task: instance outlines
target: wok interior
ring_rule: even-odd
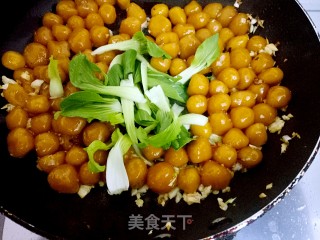
[[[60,238],[89,239],[104,239],[151,238],[163,233],[170,233],[173,237],[184,239],[196,239],[215,235],[216,236],[229,235],[229,230],[250,217],[262,209],[272,207],[271,203],[282,196],[283,191],[294,184],[300,177],[299,173],[309,165],[312,159],[311,154],[316,146],[320,131],[319,114],[318,107],[320,103],[318,95],[319,91],[320,47],[319,40],[311,24],[297,3],[291,0],[279,1],[255,0],[257,1],[244,1],[239,10],[257,16],[265,20],[264,29],[260,28],[257,33],[268,38],[272,43],[280,42],[276,58],[277,63],[284,72],[285,76],[281,84],[289,87],[292,91],[293,96],[286,113],[292,113],[294,118],[286,123],[281,135],[298,132],[302,139],[292,141],[286,153],[280,155],[280,135],[275,134],[269,135],[268,143],[263,148],[264,160],[258,167],[243,174],[236,174],[231,184],[231,192],[222,194],[217,196],[211,195],[200,204],[187,205],[183,202],[177,204],[173,201],[168,201],[164,208],[157,203],[155,194],[149,193],[143,197],[144,204],[143,208],[138,208],[129,192],[116,196],[109,196],[105,188],[95,188],[83,200],[76,195],[66,195],[58,194],[48,187],[45,174],[36,169],[36,154],[30,154],[22,159],[12,159],[7,152],[6,137],[8,131],[5,124],[5,111],[1,110],[0,136],[1,156],[0,180],[2,192],[0,201],[1,211],[14,220],[33,231],[51,239]],[[16,12],[10,24],[1,17],[0,25],[5,33],[1,40],[1,55],[7,50],[16,50],[21,51],[26,43],[31,40],[33,30],[39,26],[41,17],[44,13],[53,9],[56,1],[32,0],[21,3],[18,11],[12,0],[9,7]],[[128,217],[139,214],[144,218],[153,214],[159,218],[167,215],[174,216],[176,230],[155,230],[150,234],[150,230],[128,229]],[[216,200],[218,196],[227,199],[236,197],[235,206],[230,206],[227,211],[222,211],[219,207]],[[143,5],[147,13],[155,1],[134,1]],[[187,4],[189,1],[162,1],[170,6]],[[214,226],[210,223],[218,217],[226,217],[225,221]],[[184,216],[192,219],[192,223],[182,227]],[[1,75],[10,76],[10,72],[1,67]],[[267,192],[267,197],[263,199],[258,198],[261,192]],[[266,191],[265,186],[273,182],[273,189]],[[235,1],[220,1],[225,5],[232,5]],[[5,105],[5,100],[1,97],[1,106]],[[204,5],[210,1],[198,1]]]

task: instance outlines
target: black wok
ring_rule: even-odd
[[[231,192],[216,196],[212,195],[200,204],[187,205],[184,201],[177,204],[170,200],[165,207],[158,205],[155,197],[151,192],[144,197],[145,202],[143,208],[138,208],[128,192],[118,196],[109,196],[105,188],[95,188],[83,200],[77,195],[62,195],[51,190],[46,181],[46,175],[36,169],[36,157],[33,153],[22,159],[11,158],[8,153],[6,143],[7,130],[4,119],[6,112],[1,110],[0,121],[0,147],[1,151],[0,162],[0,187],[1,191],[0,204],[0,211],[6,216],[30,230],[50,239],[144,239],[153,238],[163,233],[170,234],[172,239],[196,239],[210,237],[214,238],[230,236],[242,227],[259,217],[285,196],[303,175],[313,160],[319,147],[320,123],[320,76],[320,47],[319,38],[305,13],[295,0],[244,0],[239,11],[248,12],[265,20],[264,29],[260,28],[257,33],[267,37],[272,42],[280,42],[276,58],[277,64],[283,69],[285,76],[282,84],[289,87],[292,91],[293,97],[286,112],[294,115],[293,119],[287,122],[281,134],[300,133],[301,139],[292,140],[286,153],[280,155],[280,135],[272,134],[264,148],[264,160],[258,167],[243,174],[236,174],[231,184]],[[21,2],[9,1],[3,5],[0,24],[1,38],[1,55],[7,50],[22,51],[25,44],[31,40],[33,30],[40,25],[43,13],[54,9],[56,0],[30,0]],[[152,214],[162,220],[168,215],[175,221],[172,225],[177,229],[151,230],[134,228],[130,230],[129,219],[137,218],[139,213],[144,220]],[[226,199],[236,197],[235,206],[229,206],[228,211],[222,211],[217,204],[217,196]],[[155,1],[135,1],[144,3],[143,5],[147,12]],[[185,5],[188,1],[162,1],[172,5]],[[10,76],[10,72],[1,67],[1,75]],[[224,216],[224,220],[217,224],[211,224],[214,220]],[[273,189],[266,191],[265,187],[268,183],[273,183]],[[267,192],[267,198],[259,199],[260,192]],[[223,4],[233,4],[233,1],[222,1]],[[5,105],[5,100],[1,98],[1,106]],[[199,1],[204,4],[210,1]],[[5,18],[4,12],[10,16]]]

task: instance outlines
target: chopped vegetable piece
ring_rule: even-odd
[[[146,101],[146,100],[141,92],[138,87],[132,86],[105,86],[102,81],[99,80],[94,74],[101,71],[94,63],[90,62],[84,54],[79,54],[73,58],[70,62],[69,71],[71,83],[76,87],[82,90],[85,90],[101,94],[114,96],[126,98],[136,102],[140,102],[142,103]]]
[[[198,47],[196,51],[195,56],[190,66],[179,74],[178,73],[178,77],[182,77],[181,78],[178,82],[185,84],[193,75],[210,66],[217,58],[220,54],[220,52],[218,44],[219,35],[218,33],[208,38]]]
[[[117,194],[121,194],[120,193],[129,189],[129,181],[124,164],[123,156],[129,149],[132,143],[128,135],[122,135],[119,130],[114,132],[118,135],[118,139],[116,143],[112,148],[109,153],[107,161],[106,172],[106,179],[109,195]]]
[[[117,124],[125,122],[122,115],[122,107],[118,99],[114,98],[110,98],[104,97],[96,93],[88,91],[80,91],[72,94],[68,97],[63,100],[60,105],[61,109],[61,115],[69,117],[79,117],[86,118],[90,122],[95,119],[105,122],[109,122],[112,124]]]
[[[49,60],[50,60],[48,67],[48,75],[50,79],[49,89],[50,97],[53,98],[58,98],[63,96],[64,95],[64,91],[61,79],[59,74],[58,65],[58,60],[53,59],[53,56],[51,56]]]
[[[147,39],[143,33],[144,32],[138,31],[140,32],[137,32],[133,35],[132,39],[115,43],[105,45],[98,48],[93,51],[92,54],[93,55],[101,54],[105,52],[113,50],[117,50],[124,51],[132,49],[137,51],[140,54],[148,54],[153,57],[157,57],[170,58],[172,57],[168,54],[157,45],[153,42]]]

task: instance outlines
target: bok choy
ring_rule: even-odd
[[[49,93],[51,98],[58,98],[63,96],[64,95],[64,91],[62,81],[59,74],[58,65],[58,60],[53,59],[52,55],[49,59],[48,71],[48,75],[50,80],[49,87]]]
[[[117,97],[121,97],[129,99],[136,102],[145,102],[145,99],[138,87],[132,86],[106,86],[102,81],[97,78],[95,74],[101,72],[98,66],[88,60],[84,54],[79,54],[70,61],[69,70],[70,82],[76,87],[82,90],[86,90],[92,92],[104,95],[109,95]]]
[[[188,113],[185,107],[188,98],[187,91],[187,82],[192,76],[210,65],[218,56],[220,52],[218,46],[218,34],[214,35],[203,42],[197,49],[194,60],[189,67],[178,75],[174,77],[157,70],[150,65],[149,60],[152,57],[170,58],[170,56],[158,46],[146,38],[142,32],[137,32],[130,40],[106,45],[98,48],[92,52],[93,55],[100,54],[106,51],[115,50],[124,51],[113,59],[106,74],[102,74],[97,65],[89,61],[85,55],[80,53],[72,58],[69,65],[69,75],[71,83],[81,90],[64,98],[60,105],[61,109],[60,114],[69,117],[76,116],[85,118],[89,122],[97,120],[121,126],[114,131],[110,143],[106,143],[99,141],[94,141],[86,148],[89,158],[89,169],[93,172],[101,172],[106,171],[107,186],[110,194],[118,194],[129,189],[129,184],[123,161],[123,156],[132,145],[138,155],[140,154],[140,149],[150,145],[167,149],[171,147],[179,149],[194,139],[188,129],[191,124],[204,125],[209,121],[205,115]],[[95,162],[93,155],[98,150],[104,150],[109,152],[106,166],[102,166]],[[104,80],[97,79],[97,73],[104,75]],[[125,134],[120,133],[120,129],[125,129]]]
[[[61,108],[61,115],[69,117],[73,117],[75,116],[85,118],[90,122],[95,119],[105,122],[109,122],[113,125],[123,123],[124,121],[122,114],[122,107],[118,99],[114,98],[110,98],[104,97],[94,92],[84,91],[80,91],[74,93],[62,101],[60,106]]]
[[[219,46],[218,45],[219,36],[220,35],[216,34],[212,36],[203,41],[197,49],[193,60],[188,68],[181,72],[178,76],[180,78],[178,81],[179,83],[184,84],[195,74],[208,67],[215,61],[220,54]]]
[[[115,194],[119,194],[123,191],[128,190],[129,186],[129,182],[127,174],[125,168],[124,164],[123,155],[128,151],[132,144],[130,139],[127,134],[123,135],[118,128],[113,132],[110,144],[103,143],[102,141],[98,140],[93,141],[86,149],[89,157],[89,161],[88,168],[93,172],[101,172],[106,170],[106,176],[108,191],[110,195]],[[94,157],[94,153],[99,150],[108,150],[111,148],[108,155],[107,162],[107,166],[102,166],[95,162]]]
[[[91,53],[94,55],[101,54],[105,52],[113,50],[117,50],[124,51],[132,49],[136,50],[137,52],[138,53],[142,55],[147,54],[153,57],[171,58],[171,56],[160,48],[160,47],[153,42],[147,39],[143,33],[144,32],[138,31],[133,35],[132,39],[118,42],[116,43],[108,44],[100,47],[96,49]]]

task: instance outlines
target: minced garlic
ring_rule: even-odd
[[[239,8],[242,3],[242,1],[240,0],[236,0],[234,4],[235,9],[236,8]]]
[[[181,201],[180,200],[184,197],[183,196],[180,191],[179,191],[176,196],[175,199],[176,204],[177,203]]]
[[[183,199],[186,203],[190,205],[194,203],[200,203],[201,199],[202,199],[202,195],[198,192],[194,192],[196,193],[190,193],[188,194],[184,193],[183,195]]]
[[[227,188],[222,189],[222,193],[230,192],[231,191],[231,187],[229,186],[225,187]]]
[[[7,89],[9,84],[17,84],[17,83],[16,81],[5,76],[2,76],[2,81],[4,84],[0,86],[0,89],[4,90]]]
[[[210,194],[212,190],[210,189],[213,187],[209,186],[203,186],[202,183],[199,187],[199,190],[201,194],[201,198],[204,199]]]
[[[266,198],[268,196],[264,193],[260,193],[259,196],[259,198]]]
[[[239,171],[243,169],[243,167],[241,163],[237,162],[232,166],[232,171],[235,171],[233,172],[238,171]]]
[[[262,51],[262,52],[269,53],[267,54],[271,55],[275,56],[276,51],[278,51],[278,49],[275,44],[271,43],[269,43],[269,45],[268,43]]]
[[[12,111],[15,107],[15,105],[9,103],[7,104],[6,104],[2,107],[1,108],[3,111],[4,109],[8,112]]]
[[[31,76],[29,72],[30,71],[23,71],[21,74],[21,78],[26,79],[24,80],[30,81],[31,80]]]
[[[166,201],[169,199],[168,196],[168,194],[160,194],[157,199],[158,203],[163,206],[165,206]]]
[[[141,24],[141,29],[142,31],[148,28],[150,20],[150,19],[148,16],[145,21]]]
[[[147,192],[148,188],[148,186],[146,185],[142,186],[141,188],[137,189],[132,189],[131,192],[131,196],[136,196],[137,200],[136,198],[135,202],[138,207],[142,207],[144,202],[142,198],[141,200],[141,195]]]
[[[273,183],[270,183],[266,185],[266,189],[268,190],[272,188],[273,187]]]
[[[282,143],[281,146],[281,154],[286,152],[286,151],[288,147],[288,143]]]
[[[179,192],[179,188],[177,187],[176,187],[168,193],[169,200],[170,199],[171,199],[175,198],[178,192]]]
[[[222,198],[217,198],[218,203],[221,210],[222,209],[224,211],[226,211],[228,208],[228,204],[232,204],[235,200],[237,198],[231,198],[224,202]]]
[[[32,80],[31,86],[34,90],[34,93],[32,94],[38,94],[40,91],[41,86],[44,82],[44,80],[37,79],[33,81]]]
[[[222,142],[222,137],[216,134],[211,134],[209,138],[209,141],[211,145],[216,145],[214,144],[218,143]]]
[[[165,226],[169,232],[170,228],[171,230],[171,226],[172,226],[170,221],[168,221],[165,225]]]
[[[274,122],[269,125],[268,128],[269,132],[273,133],[277,132],[279,135],[281,131],[285,124],[285,121],[281,119],[281,118],[277,116]]]
[[[294,117],[294,116],[290,113],[286,115],[282,115],[282,119],[286,121],[287,121]]]
[[[263,20],[258,17],[254,18],[251,14],[247,14],[248,18],[250,21],[250,26],[249,31],[250,33],[254,33],[258,28],[259,27],[264,28],[264,20]]]
[[[295,132],[293,132],[291,137],[288,135],[283,135],[281,138],[282,143],[281,146],[281,153],[287,152],[286,151],[289,145],[289,141],[296,137],[300,139],[301,138],[299,134]]]
[[[281,141],[284,143],[289,144],[289,142],[292,138],[288,135],[284,135],[281,137]]]
[[[81,198],[83,198],[90,192],[93,187],[94,186],[86,185],[81,185],[77,193]]]
[[[136,199],[135,202],[138,207],[142,207],[144,203],[143,199],[139,198],[140,199]]]
[[[297,137],[299,140],[301,138],[300,134],[295,132],[292,133],[292,138]]]

